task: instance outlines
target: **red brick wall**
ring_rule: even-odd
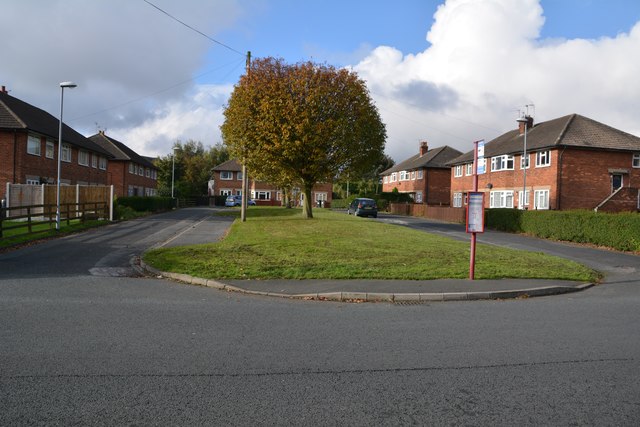
[[[560,193],[560,208],[564,210],[573,209],[593,209],[612,193],[610,169],[626,169],[630,174],[623,174],[623,187],[640,188],[640,168],[632,168],[632,153],[626,152],[603,152],[591,150],[567,149],[562,155],[562,181]]]
[[[423,203],[438,205],[443,204],[448,206],[450,198],[451,173],[449,169],[443,169],[430,168],[422,170],[422,178],[417,178],[417,170],[415,180],[390,182],[391,175],[389,175],[385,184],[383,179],[382,192],[391,192],[395,189],[402,193],[409,193],[422,192]],[[398,178],[399,180],[399,173],[397,173]]]
[[[129,173],[129,161],[110,161],[108,165],[109,177],[110,184],[114,185],[114,189],[117,196],[129,196],[129,186],[144,188],[157,189],[157,180],[146,176],[146,166],[144,176],[141,176],[137,173],[138,169],[136,163],[136,173]],[[144,190],[143,192],[140,196],[145,195]]]
[[[640,190],[636,188],[623,188],[609,200],[597,209],[600,212],[610,212],[633,211],[640,211],[639,203],[640,201]]]
[[[46,138],[41,137],[41,156],[32,155],[27,153],[27,141],[28,133],[24,131],[15,132],[15,147],[14,146],[14,131],[0,131],[0,156],[2,160],[1,175],[2,180],[0,193],[5,196],[7,182],[25,184],[28,176],[39,177],[42,183],[54,183],[57,179],[57,165],[58,145],[54,142],[54,158],[46,158]],[[72,146],[72,155],[71,162],[61,162],[61,180],[75,186],[79,181],[91,184],[107,185],[107,171],[91,167],[91,159],[88,166],[78,165],[78,149]],[[15,159],[12,157],[15,149]]]

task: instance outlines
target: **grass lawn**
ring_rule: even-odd
[[[51,224],[47,222],[40,223],[36,222],[32,222],[32,234],[26,234],[28,230],[26,222],[12,221],[7,220],[3,221],[3,226],[12,226],[19,225],[22,227],[7,230],[3,230],[2,237],[0,241],[0,248],[4,248],[27,243],[38,240],[67,234],[106,224],[109,222],[102,220],[90,220],[83,222],[79,219],[75,220],[71,220],[68,226],[66,220],[62,221],[60,231],[55,230],[55,224]]]
[[[246,223],[235,220],[227,237],[222,241],[210,244],[152,250],[143,255],[145,262],[161,270],[188,274],[198,277],[214,279],[355,279],[359,278],[424,280],[443,278],[469,278],[469,244],[403,227],[319,209],[314,210],[314,220],[303,219],[299,209],[278,208],[252,208],[248,210]],[[486,245],[477,245],[475,279],[528,278],[590,281],[597,279],[597,273],[582,265],[541,253],[521,251]]]

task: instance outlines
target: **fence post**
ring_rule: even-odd
[[[110,222],[113,221],[113,216],[114,210],[113,206],[114,200],[114,187],[112,184],[110,187],[109,210],[109,220]]]

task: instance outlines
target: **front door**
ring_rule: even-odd
[[[621,174],[612,174],[612,193],[623,186],[623,175]]]

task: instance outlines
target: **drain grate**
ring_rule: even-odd
[[[405,306],[425,305],[429,305],[429,301],[410,300],[406,300],[408,301],[394,301],[394,305]]]

